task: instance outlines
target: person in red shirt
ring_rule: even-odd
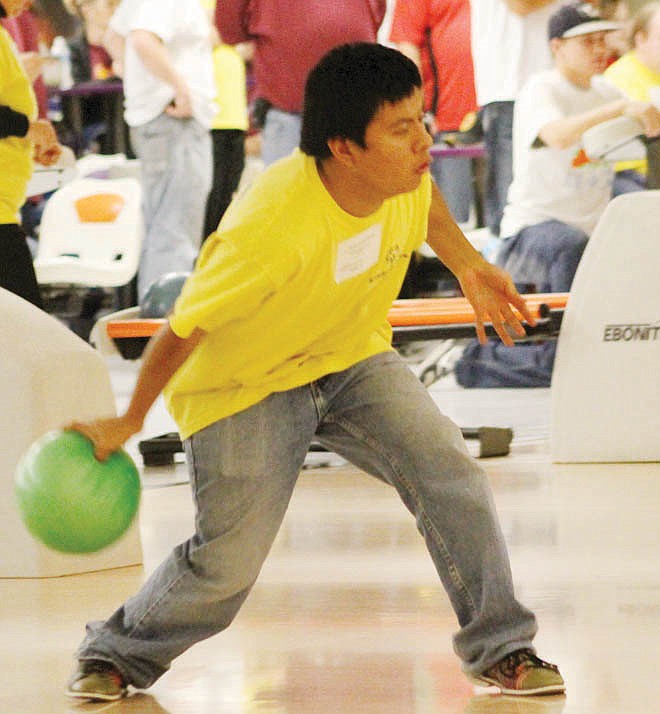
[[[245,0],[225,0],[217,3],[215,16],[218,29],[224,42],[232,45],[253,40],[255,49],[253,64],[255,86],[254,93],[262,112],[262,160],[268,165],[290,153],[299,144],[304,85],[308,72],[327,51],[340,44],[359,41],[376,42],[378,30],[385,16],[386,0]]]
[[[390,40],[419,66],[424,83],[425,106],[429,120],[429,127],[437,144],[443,142],[449,134],[458,131],[465,117],[477,109],[470,37],[470,8],[468,0],[397,0],[393,11]],[[441,189],[455,220],[460,223],[468,220],[473,195],[470,159],[446,158],[432,162],[432,175]]]

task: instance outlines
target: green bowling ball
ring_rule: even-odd
[[[34,537],[49,547],[64,553],[90,553],[98,551],[116,541],[128,528],[136,515],[140,498],[140,481],[138,471],[131,457],[123,450],[116,451],[103,463],[94,458],[92,442],[76,431],[50,431],[30,446],[20,461],[16,470],[15,489],[20,514],[27,528]]]

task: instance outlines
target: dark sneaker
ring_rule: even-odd
[[[523,696],[531,695],[564,693],[565,689],[565,684],[557,666],[546,662],[537,657],[531,649],[520,649],[508,655],[480,675],[471,677],[472,681],[479,685],[494,686],[499,688],[503,694]]]
[[[120,672],[110,663],[99,660],[86,660],[79,662],[77,670],[72,676],[67,686],[66,692],[67,696],[86,699],[110,701],[117,700],[126,695],[126,686]]]

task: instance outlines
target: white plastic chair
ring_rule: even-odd
[[[138,269],[143,230],[140,182],[134,178],[100,179],[81,178],[73,181],[56,191],[46,204],[42,218],[35,267],[37,278],[40,285],[58,284],[85,287],[119,287],[128,284],[134,277]]]

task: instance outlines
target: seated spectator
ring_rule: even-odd
[[[476,100],[470,38],[470,9],[468,0],[398,0],[394,7],[390,37],[400,51],[415,61],[422,75],[425,92],[425,107],[435,143],[442,143],[447,136],[458,132],[466,116],[476,110]],[[454,158],[433,161],[431,171],[434,179],[440,188],[455,220],[460,223],[468,222],[472,197],[472,171],[470,159]]]
[[[660,2],[651,2],[641,8],[633,20],[630,30],[632,49],[625,54],[605,71],[604,77],[631,99],[660,105]],[[629,191],[646,189],[646,161],[635,162],[621,162],[617,164],[613,195],[617,195]]]
[[[614,172],[610,164],[586,161],[580,143],[584,131],[606,120],[625,115],[636,117],[642,122],[648,136],[660,134],[660,112],[648,103],[628,100],[608,83],[591,81],[605,70],[608,50],[605,36],[618,26],[586,10],[584,5],[570,4],[562,7],[551,16],[547,27],[555,68],[532,76],[516,99],[514,118],[514,176],[502,222],[503,241],[495,261],[510,273],[519,287],[540,292],[568,292],[588,238],[610,199]],[[464,386],[549,386],[556,343],[521,345],[505,357],[499,354],[500,344],[469,345],[456,367],[457,380]]]

